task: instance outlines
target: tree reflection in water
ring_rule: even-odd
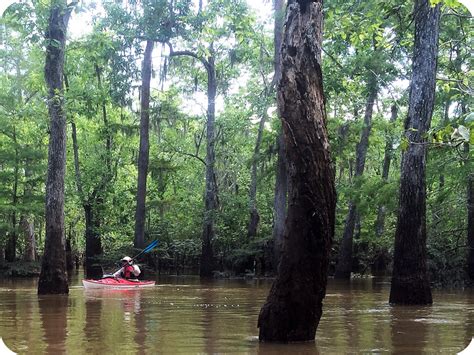
[[[45,295],[38,297],[38,301],[41,324],[44,333],[43,338],[44,342],[47,344],[46,353],[51,354],[66,353],[67,320],[68,295]]]

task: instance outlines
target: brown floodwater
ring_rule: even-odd
[[[266,297],[271,281],[247,280],[218,280],[206,284],[193,277],[161,278],[156,288],[139,290],[106,290],[86,291],[80,285],[81,275],[75,275],[71,281],[70,294],[66,296],[36,296],[36,280],[0,279],[0,336],[10,349],[18,353],[47,354],[115,354],[238,353],[279,354],[297,353],[305,354],[390,353],[456,353],[465,348],[474,334],[474,293],[470,291],[434,291],[434,305],[429,307],[392,307],[388,305],[389,282],[375,279],[355,279],[344,284],[330,279],[322,319],[318,328],[315,343],[293,344],[262,344],[258,342],[257,320],[259,311]]]

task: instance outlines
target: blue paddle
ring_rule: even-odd
[[[158,245],[158,240],[154,240],[145,248],[138,254],[131,259],[135,259],[142,254],[145,253],[145,254],[149,252],[153,249]]]

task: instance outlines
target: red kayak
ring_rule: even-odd
[[[87,280],[85,279],[81,281],[86,289],[127,289],[144,288],[151,287],[155,286],[155,281],[142,281],[130,279],[116,278],[118,279],[112,278],[105,278],[98,280],[93,280],[91,279]]]

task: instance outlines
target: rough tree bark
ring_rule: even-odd
[[[384,183],[387,183],[393,151],[392,147],[393,145],[393,137],[387,135],[386,140],[386,144],[384,153],[384,157],[382,175],[382,179]],[[380,238],[383,234],[384,230],[385,214],[385,206],[381,204],[378,208],[376,223],[376,236]],[[392,104],[390,122],[393,126],[397,120],[398,112],[396,104]]]
[[[277,139],[277,161],[275,187],[274,204],[274,212],[272,237],[273,241],[274,253],[273,267],[275,271],[277,270],[283,245],[284,237],[285,220],[287,205],[287,192],[288,188],[285,151],[283,133],[283,129],[281,129]],[[274,23],[274,66],[275,74],[273,79],[275,84],[278,83],[281,77],[281,47],[285,15],[284,0],[274,0],[274,14],[275,18]]]
[[[408,113],[405,123],[405,138],[409,143],[406,151],[402,153],[400,190],[398,218],[395,236],[394,262],[389,302],[395,304],[432,304],[432,298],[426,263],[426,183],[425,179],[426,169],[426,133],[430,126],[434,102],[439,30],[440,6],[432,7],[429,0],[416,0],[414,10],[415,32],[414,49]]]
[[[334,232],[335,214],[335,192],[333,167],[331,162],[327,135],[321,64],[322,22],[322,5],[321,1],[293,0],[289,2],[282,49],[282,74],[278,89],[278,105],[283,126],[288,166],[289,187],[288,212],[285,231],[285,241],[277,277],[273,284],[266,302],[260,312],[258,323],[260,341],[278,341],[282,342],[314,340],[315,334],[322,312],[322,301],[325,296],[330,247]]]
[[[140,130],[140,143],[138,161],[138,176],[136,202],[135,225],[134,246],[137,248],[143,248],[144,244],[146,209],[145,203],[146,199],[146,187],[148,171],[149,155],[149,114],[150,92],[150,85],[152,65],[152,55],[154,44],[153,40],[147,40],[142,67],[141,109]]]
[[[67,5],[65,0],[57,0],[52,2],[46,35],[47,42],[45,68],[45,77],[48,89],[48,108],[50,119],[50,134],[48,154],[48,168],[46,186],[46,200],[45,209],[46,231],[45,248],[38,285],[38,294],[54,294],[69,293],[66,268],[64,218],[64,180],[66,161],[66,115],[64,109],[63,84],[63,74],[65,47],[67,27],[71,11],[75,4]]]
[[[345,221],[345,224],[342,241],[335,273],[335,278],[342,279],[349,279],[351,275],[353,255],[353,249],[354,229],[358,218],[357,207],[354,201],[349,201],[349,211]],[[371,74],[369,81],[367,84],[368,93],[365,110],[364,119],[364,126],[361,133],[360,140],[356,148],[356,164],[354,177],[356,178],[362,176],[364,171],[369,141],[369,137],[372,125],[373,106],[377,95],[378,90],[375,75]]]

